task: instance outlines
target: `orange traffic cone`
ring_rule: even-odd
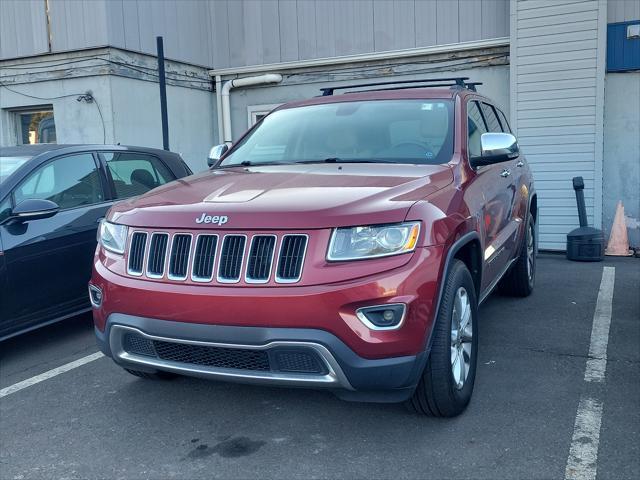
[[[605,255],[614,256],[630,256],[634,254],[629,248],[629,244],[626,224],[623,205],[621,201],[619,201],[617,207],[608,245],[605,251]]]

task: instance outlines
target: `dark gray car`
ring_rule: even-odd
[[[0,340],[77,314],[90,309],[87,290],[99,222],[114,202],[144,193],[156,187],[193,173],[178,154],[156,149],[115,145],[57,145],[49,144],[0,148]]]

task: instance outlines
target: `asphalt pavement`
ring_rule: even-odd
[[[565,478],[570,449],[576,441],[594,446],[594,440],[575,436],[578,407],[582,398],[595,398],[602,408],[593,469],[599,479],[638,478],[640,467],[640,260],[608,258],[602,263],[572,263],[558,255],[542,254],[539,259],[535,294],[523,300],[493,294],[480,309],[479,363],[473,400],[465,414],[453,419],[423,418],[407,412],[402,405],[357,404],[340,401],[327,392],[239,385],[188,378],[159,382],[143,380],[129,375],[107,358],[101,358],[0,398],[0,479],[97,478],[457,478]],[[96,352],[90,316],[85,315],[0,343],[0,390]],[[584,381],[597,300],[604,266],[616,268],[605,377],[601,383]]]

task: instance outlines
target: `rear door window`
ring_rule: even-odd
[[[481,156],[481,136],[483,133],[487,133],[487,129],[479,107],[477,101],[470,101],[467,108],[468,118],[468,153],[469,157],[477,156]]]
[[[508,121],[506,117],[502,111],[498,109],[496,109],[503,128],[503,131],[507,133],[511,133],[511,130]]]
[[[489,132],[499,133],[503,131],[501,124],[495,111],[493,106],[483,102],[482,104],[482,108],[485,120],[486,120]]]
[[[152,155],[133,152],[125,152],[121,153],[107,152],[102,154],[106,161],[108,170],[113,182],[115,189],[116,198],[120,199],[140,195],[152,189],[176,179],[172,173],[160,159]]]
[[[99,203],[105,201],[105,197],[101,178],[93,156],[90,152],[57,158],[39,167],[28,176],[14,191],[15,204],[27,199],[46,199],[54,202],[62,209],[72,208]]]

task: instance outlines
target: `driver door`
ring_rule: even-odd
[[[22,329],[76,312],[88,306],[87,283],[90,277],[92,258],[95,250],[98,222],[105,214],[111,203],[107,194],[106,181],[96,157],[91,151],[53,159],[37,167],[12,192],[14,206],[24,200],[34,198],[51,200],[60,206],[59,213],[49,218],[0,225],[9,285],[11,289],[0,331],[7,328]]]

